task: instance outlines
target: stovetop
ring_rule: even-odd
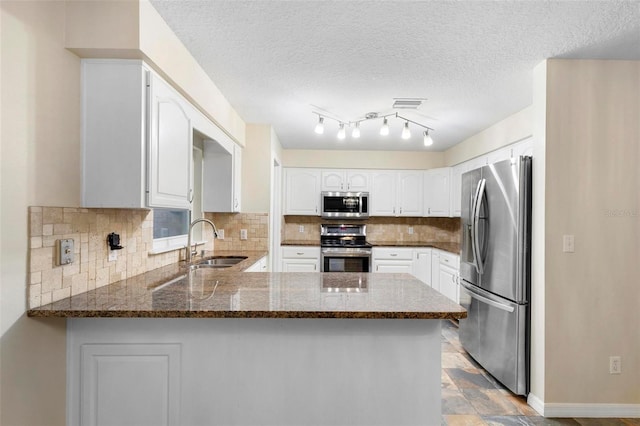
[[[338,247],[361,248],[371,248],[372,246],[371,244],[367,243],[364,239],[360,240],[344,239],[330,239],[324,240],[324,238],[321,242],[321,247]]]

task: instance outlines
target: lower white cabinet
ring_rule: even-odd
[[[373,272],[386,273],[413,273],[413,248],[373,247],[372,254]]]
[[[281,272],[320,272],[320,247],[304,246],[282,246],[282,265]]]
[[[268,272],[268,267],[267,269],[268,261],[268,256],[264,256],[259,260],[255,263],[243,271],[246,272]]]
[[[451,253],[436,249],[432,249],[432,271],[431,275],[432,279],[432,287],[455,302],[459,304],[459,285],[458,281],[459,269],[459,256]]]
[[[432,261],[432,248],[414,248],[413,267],[413,275],[417,278],[430,286],[432,281],[431,277]]]

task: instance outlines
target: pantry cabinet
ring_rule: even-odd
[[[305,215],[320,216],[320,203],[321,173],[320,169],[294,168],[285,169],[285,186],[284,215]]]
[[[361,192],[365,192],[369,191],[369,172],[356,170],[330,169],[324,169],[321,173],[321,178],[322,182],[321,189],[323,191],[340,191]]]

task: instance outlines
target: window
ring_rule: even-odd
[[[188,231],[189,221],[189,210],[184,210],[154,209],[154,223],[153,238],[155,239],[173,237],[181,235],[186,235]]]

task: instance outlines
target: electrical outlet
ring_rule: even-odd
[[[224,240],[224,229],[218,229],[218,237],[216,237],[220,240]]]
[[[299,225],[299,233],[304,233],[305,229],[304,225]]]
[[[409,228],[408,226],[408,234],[412,235],[413,233],[414,235],[414,228],[410,226]]]
[[[116,250],[109,250],[108,259],[109,262],[114,261],[116,261],[118,256],[118,251]]]
[[[245,229],[241,229],[240,232],[240,239],[243,240],[247,240],[247,230]]]
[[[575,249],[574,239],[574,235],[563,235],[563,252],[569,253],[573,253]]]
[[[621,357],[619,356],[610,356],[609,359],[609,370],[610,374],[621,374]]]

